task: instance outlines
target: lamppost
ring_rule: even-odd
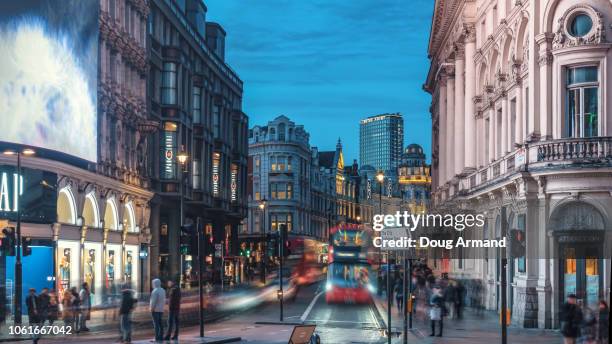
[[[186,170],[185,167],[189,157],[182,144],[181,150],[176,157],[180,165],[179,181],[180,195],[180,207],[179,214],[181,231],[184,224],[184,175]],[[183,279],[183,256],[179,251],[180,274],[179,281],[180,286],[180,280]],[[180,241],[180,236],[182,232],[179,230],[179,243]]]
[[[266,224],[266,218],[265,213],[266,203],[266,199],[261,199],[258,206],[261,211],[263,219],[262,221],[261,250],[262,251],[261,256],[261,281],[265,286],[266,280]]]
[[[23,151],[9,150],[5,151],[4,154],[17,157],[17,186],[15,187],[16,193],[16,203],[15,207],[17,208],[16,221],[16,236],[17,242],[15,266],[15,294],[14,323],[18,324],[22,324],[22,311],[21,307],[22,299],[22,273],[21,250],[22,245],[21,224],[21,208],[20,204],[22,184],[21,156],[31,156],[35,154],[35,151],[29,148],[25,148]]]
[[[391,344],[392,327],[391,322],[392,322],[391,315],[391,277],[390,251],[387,254],[387,274],[386,278],[387,282],[387,293],[386,291],[387,299],[387,332],[388,344]],[[382,214],[382,190],[385,177],[383,172],[379,171],[376,176],[376,178],[379,184],[379,214]],[[379,260],[380,258],[379,267],[382,262],[382,250],[379,246]]]

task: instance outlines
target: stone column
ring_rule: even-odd
[[[438,94],[438,105],[439,127],[439,133],[438,137],[439,151],[438,174],[438,187],[442,186],[446,181],[446,139],[447,135],[446,128],[446,75],[443,74],[439,76],[438,83],[439,87]]]
[[[454,73],[454,64],[450,61],[451,65],[447,65],[447,85],[446,89],[447,93],[446,100],[446,154],[445,158],[446,160],[446,172],[445,172],[447,181],[450,181],[454,175],[454,154],[456,153],[456,149],[454,140],[455,126],[454,88],[455,84]]]
[[[503,157],[508,151],[508,132],[509,134],[508,127],[509,129],[508,123],[509,113],[508,115],[507,99],[504,97],[500,99],[501,101],[501,137],[499,141],[500,143],[500,154],[499,158]]]
[[[455,55],[455,87],[454,110],[455,116],[454,127],[454,174],[458,175],[462,173],[465,166],[464,162],[465,156],[465,126],[464,113],[465,107],[464,84],[464,68],[465,64],[463,47],[460,44],[457,48]]]
[[[521,144],[524,138],[523,135],[523,130],[524,114],[522,106],[522,98],[523,90],[522,86],[519,81],[516,90],[516,110],[515,108],[516,114],[516,119],[515,128],[511,128],[515,131],[515,140],[514,144]]]
[[[475,95],[476,86],[475,82],[476,78],[474,59],[475,47],[475,29],[473,25],[464,25],[465,43],[465,82],[464,135],[464,144],[465,158],[464,164],[466,169],[471,169],[476,168],[476,153],[478,149],[476,145],[476,133],[475,131],[476,123],[473,99]]]
[[[491,107],[489,110],[489,133],[488,142],[487,142],[489,149],[489,153],[487,157],[485,154],[485,160],[483,164],[485,166],[489,164],[490,162],[494,160],[495,156],[495,127],[496,129],[495,122],[495,112],[494,108]]]
[[[540,82],[539,107],[540,139],[545,140],[552,139],[552,68],[553,56],[550,50],[553,37],[554,37],[552,33],[544,33],[536,37],[537,43],[540,50],[538,59]]]

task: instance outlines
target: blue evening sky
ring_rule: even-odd
[[[303,124],[310,135],[310,144],[322,150],[333,150],[339,136],[342,140],[347,165],[359,156],[359,120],[373,114],[399,112],[403,114],[405,123],[405,145],[415,142],[423,146],[430,161],[431,123],[429,111],[430,97],[422,88],[428,70],[427,47],[434,0],[204,0],[208,8],[207,20],[219,22],[227,32],[226,60],[244,81],[243,111],[249,116],[249,126],[263,125],[282,113],[298,124]]]

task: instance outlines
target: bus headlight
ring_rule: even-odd
[[[327,282],[325,287],[326,291],[331,291],[332,289],[332,284],[328,282]]]
[[[371,293],[375,293],[376,291],[375,287],[371,284],[367,284],[367,288]]]

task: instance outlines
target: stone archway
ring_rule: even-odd
[[[558,294],[557,301],[560,305],[572,293],[588,307],[596,307],[598,302],[604,291],[604,248],[606,223],[605,218],[601,211],[591,204],[583,201],[569,201],[558,206],[550,215],[549,230],[553,237],[559,263],[557,285]]]

